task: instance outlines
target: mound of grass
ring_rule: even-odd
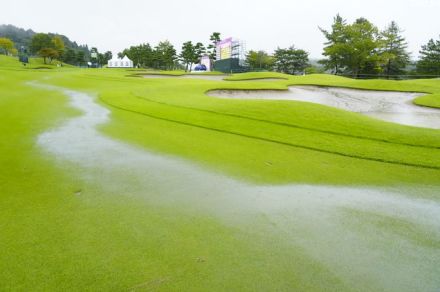
[[[231,76],[225,79],[225,80],[230,81],[242,81],[248,80],[269,79],[273,79],[288,80],[290,77],[290,75],[274,72],[249,72],[251,73],[246,73],[234,74]]]
[[[17,69],[54,69],[56,68],[61,69],[74,68],[74,66],[67,64],[63,63],[62,62],[62,67],[58,67],[57,64],[61,64],[59,61],[53,61],[50,63],[45,64],[42,58],[37,58],[33,57],[29,58],[29,63],[24,66],[18,59],[17,57],[6,56],[4,55],[0,55],[0,69],[6,69],[10,70]]]
[[[419,97],[414,100],[414,103],[421,106],[426,106],[431,107],[440,108],[440,93],[436,94],[432,94]]]

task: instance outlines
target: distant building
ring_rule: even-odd
[[[113,59],[108,61],[108,68],[133,68],[133,61],[132,61],[126,56],[125,55],[122,59],[118,58],[113,58]]]
[[[212,63],[211,65],[211,60],[209,56],[210,55],[203,55],[201,59],[200,64],[205,66],[206,67],[206,71],[211,71]]]

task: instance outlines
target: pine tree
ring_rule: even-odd
[[[392,21],[388,27],[381,33],[382,43],[381,57],[383,64],[382,66],[384,74],[387,76],[400,74],[404,72],[404,68],[409,64],[410,60],[410,56],[407,50],[408,45],[404,37],[401,35],[402,31],[398,26],[396,22]]]
[[[215,61],[216,59],[216,45],[221,39],[221,34],[218,32],[214,32],[210,37],[210,39],[211,43],[207,46],[209,56],[212,61]]]
[[[327,70],[332,70],[334,74],[342,73],[343,69],[343,61],[344,57],[343,51],[343,47],[346,42],[346,33],[345,35],[346,21],[338,13],[334,18],[331,32],[325,30],[321,28],[319,28],[324,35],[327,39],[327,41],[325,44],[323,55],[329,58],[319,61],[324,65]]]
[[[417,64],[417,72],[424,74],[430,74],[440,76],[440,40],[434,41],[432,38],[427,44],[422,46],[420,53],[421,55],[420,59]]]

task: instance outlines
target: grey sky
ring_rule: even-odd
[[[382,29],[394,19],[404,31],[404,35],[409,43],[409,49],[417,57],[419,48],[431,38],[438,39],[440,32],[440,0],[300,0],[248,0],[220,0],[216,1],[190,0],[158,0],[152,1],[130,0],[121,1],[107,0],[82,0],[68,1],[40,0],[3,1],[0,5],[1,16],[0,23],[11,24],[41,32],[59,32],[78,42],[96,46],[101,50],[110,50],[115,53],[131,45],[147,42],[154,44],[161,40],[168,39],[179,49],[183,42],[189,40],[207,42],[212,31],[220,31],[223,37],[232,36],[244,40],[247,44],[247,49],[261,49],[271,52],[278,46],[285,47],[293,44],[310,52],[312,57],[316,58],[321,56],[324,39],[317,26],[329,28],[335,15],[339,13],[350,22],[361,16],[367,18]]]

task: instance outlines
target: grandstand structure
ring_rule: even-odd
[[[246,71],[246,45],[244,41],[230,37],[225,39],[221,41],[216,44],[216,60],[214,64],[214,70],[229,73],[242,72]]]

